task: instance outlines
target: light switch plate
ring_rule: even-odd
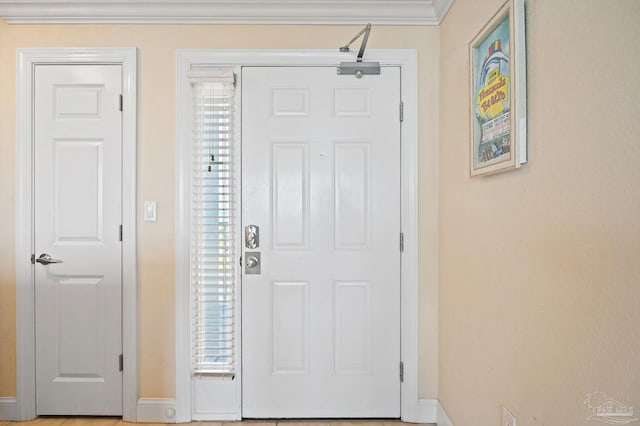
[[[147,222],[157,222],[157,206],[155,201],[146,201],[144,204],[144,221]]]

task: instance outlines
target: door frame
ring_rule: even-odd
[[[177,203],[176,244],[176,332],[175,404],[177,422],[189,422],[192,418],[192,393],[190,363],[190,340],[189,281],[189,230],[187,226],[189,213],[181,204],[187,190],[184,160],[188,153],[186,144],[181,144],[180,140],[189,140],[189,124],[188,72],[194,66],[207,67],[226,67],[238,70],[245,66],[336,66],[342,61],[352,61],[355,57],[354,52],[342,53],[335,49],[178,49],[177,54],[177,94],[176,199]],[[401,360],[404,364],[404,380],[401,386],[401,419],[408,422],[417,422],[419,418],[419,329],[418,186],[418,68],[417,51],[413,49],[368,49],[366,59],[377,61],[382,65],[401,66],[401,100],[404,106],[403,121],[401,125],[401,229],[404,235],[404,249],[401,262]],[[236,393],[240,392],[241,384],[236,382]],[[241,418],[242,413],[238,410],[234,418]],[[236,314],[241,315],[241,304]]]
[[[47,64],[113,64],[122,66],[123,123],[122,132],[123,143],[122,160],[122,219],[123,223],[122,254],[122,329],[123,351],[123,419],[136,421],[137,385],[137,287],[136,246],[136,183],[137,99],[136,48],[84,48],[17,48],[16,128],[16,396],[17,420],[28,420],[36,417],[35,394],[35,315],[34,266],[31,262],[31,256],[34,252],[33,205],[33,143],[34,71],[36,65]]]

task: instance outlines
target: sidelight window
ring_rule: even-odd
[[[235,89],[233,73],[223,71],[214,76],[193,78],[191,82],[192,103],[191,240],[190,254],[191,308],[192,374],[204,374],[233,375],[235,368],[235,311],[236,307],[235,292],[235,211],[233,154]]]

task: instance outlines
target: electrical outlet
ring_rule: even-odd
[[[504,406],[503,408],[503,419],[502,426],[516,426],[516,419],[511,412],[509,412]]]

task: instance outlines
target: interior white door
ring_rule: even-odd
[[[400,68],[384,66],[380,76],[337,76],[335,67],[247,67],[242,72],[242,224],[259,226],[258,248],[243,248],[242,315],[243,373],[243,416],[253,418],[400,417],[400,162]],[[250,267],[256,252],[261,253],[258,265]]]
[[[35,242],[36,411],[38,415],[122,415],[122,375],[118,358],[122,352],[121,325],[121,249],[120,234],[121,214],[122,120],[119,104],[122,82],[121,65],[36,65],[34,99],[34,214]],[[58,263],[48,263],[47,256]]]

